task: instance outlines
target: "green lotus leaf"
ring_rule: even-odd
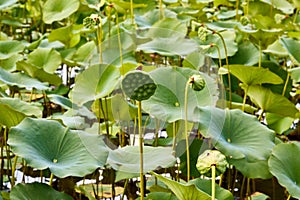
[[[275,136],[274,132],[263,125],[254,116],[244,113],[239,110],[224,110],[212,107],[199,107],[195,109],[194,121],[199,123],[199,127],[202,134],[206,137],[211,138],[213,145],[222,153],[227,157],[229,164],[235,164],[235,167],[244,174],[247,174],[246,168],[248,164],[261,162],[262,161],[266,161],[270,155],[274,144]],[[233,161],[240,161],[234,163]],[[257,174],[251,174],[254,176]]]
[[[15,54],[6,59],[0,59],[0,66],[4,69],[11,72],[16,70],[16,64],[18,61],[23,59],[23,56],[19,54]]]
[[[19,124],[26,116],[25,114],[16,110],[9,105],[5,104],[0,104],[0,124],[9,128],[13,126],[15,126]]]
[[[294,81],[299,82],[300,80],[300,67],[296,67],[288,70],[290,72],[291,76],[291,77]]]
[[[24,50],[24,45],[19,41],[13,40],[11,41],[0,41],[0,58],[1,60],[10,58],[12,56]]]
[[[72,14],[77,11],[80,5],[80,1],[78,0],[47,0],[43,6],[43,20],[46,24],[50,24],[55,21],[59,21],[68,17]]]
[[[286,0],[262,0],[262,2],[264,2],[272,6],[277,9],[281,10],[284,14],[292,14],[294,9],[293,5]]]
[[[200,200],[198,199],[205,200],[210,200],[211,198],[211,196],[197,187],[194,183],[191,182],[187,183],[183,183],[177,182],[173,180],[167,178],[155,173],[152,173],[157,179],[161,181],[169,187],[179,200]]]
[[[44,69],[44,71],[51,74],[55,72],[57,68],[61,65],[61,57],[59,53],[56,50],[48,48],[39,48],[37,49],[36,49],[28,55],[28,63],[32,64],[37,67],[40,68]]]
[[[299,157],[300,151],[300,143],[295,141],[295,142],[286,143],[282,143],[275,146],[272,152],[272,154],[268,162],[270,170],[271,173],[277,178],[279,183],[284,187],[285,187],[292,197],[299,199],[300,197],[300,173],[299,169],[300,161],[298,155]]]
[[[139,146],[126,146],[109,152],[109,154],[107,162],[111,167],[117,171],[117,176],[116,179],[119,180],[123,178],[130,178],[139,176],[140,170],[140,163]],[[177,159],[172,155],[173,149],[169,147],[155,147],[145,146],[143,154],[144,166],[144,173],[154,170],[160,167],[165,168],[173,166]],[[123,173],[121,177],[118,173]]]
[[[243,41],[242,43],[238,45],[238,50],[236,54],[234,56],[230,57],[229,58],[229,63],[233,64],[237,64],[249,66],[252,66],[257,64],[259,59],[259,51],[255,45],[249,41]]]
[[[152,25],[148,32],[146,34],[147,37],[156,38],[162,38],[166,39],[174,37],[183,38],[184,38],[187,32],[187,26],[176,18],[165,18],[161,20]]]
[[[142,44],[137,47],[137,49],[146,53],[157,53],[161,55],[167,56],[182,55],[187,55],[196,51],[199,49],[197,43],[192,40],[183,38],[181,37],[172,37],[168,38],[155,38],[149,42]]]
[[[152,192],[146,195],[148,196],[144,198],[146,199],[144,200],[178,200],[178,198],[173,194],[169,192]]]
[[[299,41],[291,38],[280,38],[280,42],[283,46],[288,52],[292,58],[294,58],[299,64],[300,62],[300,57],[299,53],[300,43]]]
[[[147,112],[161,120],[171,122],[173,122],[180,119],[184,119],[184,92],[186,84],[190,77],[195,74],[199,74],[199,72],[191,69],[186,68],[170,67],[164,67],[162,68],[158,68],[150,72],[151,77],[152,77],[157,85],[156,91],[150,99],[143,101],[142,108]],[[188,88],[188,116],[192,116],[191,115],[193,111],[196,106],[209,106],[207,105],[215,106],[218,96],[217,86],[214,80],[207,75],[202,73],[200,73],[206,83],[206,85],[204,89],[200,91],[194,91],[192,88]]]
[[[252,85],[248,86],[242,86],[243,90],[247,90],[247,95],[250,96],[252,102],[253,102],[260,108],[266,112],[272,113],[280,115],[284,117],[288,117],[295,118],[295,115],[299,112],[293,103],[283,96],[272,92],[271,89],[258,85]]]
[[[77,45],[80,41],[80,34],[79,30],[81,29],[83,25],[68,25],[70,26],[65,26],[57,29],[53,29],[49,35],[48,38],[49,42],[59,41],[68,47],[73,47]],[[47,0],[50,1],[52,0]]]
[[[61,125],[59,122],[45,119],[36,119],[26,118],[17,126],[11,128],[9,135],[8,143],[11,147],[13,153],[25,159],[28,165],[37,169],[41,170],[49,168],[52,173],[56,176],[62,178],[69,176],[79,176],[81,177],[91,173],[99,167],[103,167],[106,162],[108,154],[108,150],[103,140],[99,135],[86,133],[82,131],[71,130]]]
[[[277,75],[266,68],[262,68],[250,66],[238,65],[230,65],[229,64],[228,69],[230,69],[230,73],[235,76],[242,82],[247,85],[258,85],[264,83],[276,84],[280,84],[284,81]]]
[[[62,192],[59,192],[54,189],[50,186],[46,184],[42,183],[34,182],[35,183],[30,183],[24,184],[26,183],[20,183],[13,187],[10,194],[10,199],[26,200],[31,199],[31,200],[46,199],[51,199],[70,200],[74,199],[70,196]]]
[[[15,0],[2,0],[0,3],[0,10],[6,9],[7,8],[13,5],[19,1]]]
[[[276,41],[267,47],[268,48],[262,51],[265,53],[269,53],[279,57],[287,57],[288,55],[288,51],[284,48],[282,44],[281,45],[279,40],[276,40]]]
[[[202,178],[197,178],[192,180],[188,183],[191,183],[195,185],[196,187],[210,195],[211,195],[211,184],[212,186],[211,180],[201,179]],[[233,200],[234,198],[231,192],[223,188],[216,184],[215,192],[216,198],[216,199],[223,200]]]
[[[61,85],[62,81],[62,80],[58,75],[49,73],[44,71],[44,70],[37,67],[23,60],[22,61],[18,61],[16,64],[18,70],[23,71],[31,77],[34,78],[38,79],[38,80],[43,82],[47,82],[50,84],[57,86]]]
[[[284,117],[280,115],[272,113],[266,113],[266,120],[269,128],[270,128],[276,132],[277,133],[282,134],[282,133],[290,128],[295,120],[294,118],[288,117]]]
[[[114,66],[101,64],[102,65],[95,65],[91,66],[84,71],[76,77],[75,85],[69,98],[76,104],[81,105],[89,101],[95,100],[106,96],[110,94],[119,82],[120,73],[118,69]]]
[[[47,90],[48,88],[48,86],[44,83],[41,82],[26,75],[22,73],[10,73],[5,70],[1,68],[0,69],[0,80],[4,83],[10,86],[17,86],[21,88],[25,87],[26,88],[30,89],[35,88],[39,90]]]

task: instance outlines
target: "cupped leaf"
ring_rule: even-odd
[[[268,4],[269,4],[275,8],[279,9],[280,10],[285,14],[292,14],[294,9],[293,5],[286,0],[262,0],[262,2],[264,2]]]
[[[275,42],[268,46],[266,50],[265,50],[262,52],[272,54],[279,57],[287,57],[288,55],[288,51],[284,48],[282,44],[280,44],[279,40],[276,40]]]
[[[59,53],[55,50],[50,48],[39,48],[35,50],[28,55],[28,62],[39,68],[41,68],[45,71],[49,73],[54,73],[61,63],[61,57]]]
[[[30,89],[35,88],[39,90],[47,90],[48,88],[48,86],[44,83],[41,82],[26,75],[22,73],[10,73],[5,70],[4,71],[1,67],[0,69],[0,80],[6,84],[10,86],[17,86],[21,88],[25,87],[26,88]]]
[[[212,190],[211,185],[212,185],[211,180],[201,179],[202,178],[197,178],[192,180],[188,183],[191,183],[195,185],[196,187],[210,195]],[[223,188],[218,185],[216,185],[215,191],[216,199],[223,200],[232,200],[234,199],[232,193],[229,191]]]
[[[157,85],[157,89],[153,96],[149,99],[144,101],[142,105],[144,110],[154,116],[164,121],[173,122],[180,119],[184,119],[184,92],[186,84],[189,79],[192,75],[199,74],[205,79],[206,85],[204,89],[200,91],[195,91],[191,88],[188,88],[188,116],[192,116],[191,115],[193,111],[196,106],[215,106],[218,96],[218,92],[216,82],[211,78],[207,75],[197,71],[190,69],[186,68],[170,67],[166,67],[162,68],[158,68],[150,72],[151,76],[154,80]]]
[[[45,4],[43,6],[43,20],[46,24],[50,24],[55,21],[59,21],[70,16],[72,14],[77,11],[80,5],[80,1],[78,0],[47,0]]]
[[[197,187],[195,184],[191,183],[183,183],[177,182],[173,180],[167,178],[155,173],[152,173],[157,179],[161,181],[169,187],[179,200],[200,200],[198,199],[205,200],[210,200],[211,198],[211,196]]]
[[[253,102],[259,107],[266,112],[277,114],[282,116],[287,117],[295,118],[295,115],[299,112],[293,103],[291,102],[285,97],[279,94],[274,93],[268,88],[258,85],[252,85],[250,86],[242,86],[243,89],[248,91],[247,92],[248,96],[250,96],[252,102]]]
[[[249,66],[252,66],[258,63],[259,57],[259,51],[255,45],[249,41],[243,41],[242,43],[238,45],[238,50],[234,56],[230,57],[229,58],[229,63],[233,64],[237,64]]]
[[[142,44],[137,47],[137,50],[140,50],[145,52],[146,53],[157,53],[161,55],[167,56],[182,55],[187,55],[194,52],[198,50],[199,48],[196,42],[192,41],[192,40],[181,37],[171,37],[169,38],[155,38],[149,42]]]
[[[23,60],[16,63],[16,65],[18,70],[23,71],[30,76],[30,77],[35,78],[43,82],[47,82],[56,86],[57,86],[61,85],[62,81],[62,79],[57,75],[53,73],[53,74],[48,73],[43,70]]]
[[[80,39],[80,33],[79,31],[82,27],[82,25],[68,25],[70,26],[66,26],[56,29],[52,30],[48,37],[49,42],[59,41],[68,47],[73,47],[79,43]],[[50,1],[52,0],[48,0]]]
[[[120,75],[119,69],[114,66],[110,65],[99,64],[101,65],[94,65],[88,68],[76,77],[75,84],[71,94],[70,99],[75,103],[81,105],[89,101],[95,100],[106,96],[112,92],[115,87],[118,83]]]
[[[277,178],[279,183],[284,187],[285,187],[292,197],[299,199],[300,197],[300,172],[299,170],[300,160],[298,155],[300,154],[300,143],[295,141],[296,142],[286,143],[282,143],[275,146],[272,152],[272,154],[268,162],[270,170],[271,173]]]
[[[24,50],[24,45],[19,41],[13,40],[11,41],[0,41],[0,58],[1,60],[10,58],[12,56]]]
[[[10,129],[8,144],[11,146],[13,152],[17,155],[25,159],[29,166],[42,170],[48,168],[55,175],[61,178],[69,176],[79,176],[81,177],[93,172],[97,168],[105,165],[108,154],[108,150],[103,140],[99,135],[86,133],[81,131],[69,130],[69,128],[63,127],[59,122],[45,119],[36,119],[26,118],[17,126]]]
[[[202,134],[206,137],[211,138],[212,144],[228,158],[229,164],[234,164],[236,168],[244,174],[247,174],[246,167],[254,163],[266,161],[270,155],[274,144],[275,136],[274,132],[263,125],[254,116],[244,113],[239,110],[224,110],[212,107],[199,107],[195,109],[194,121],[199,123],[199,127]],[[252,173],[253,177],[255,177],[256,173]]]
[[[72,200],[73,198],[65,193],[59,192],[54,189],[50,186],[46,184],[42,183],[34,182],[35,183],[30,183],[24,184],[26,183],[20,183],[13,187],[10,194],[10,199],[26,200],[30,199],[34,200],[41,199],[49,199]]]
[[[266,120],[269,128],[270,128],[276,132],[277,133],[282,134],[282,133],[290,128],[295,120],[294,118],[288,117],[283,117],[283,116],[272,113],[267,113],[266,116]]]
[[[127,147],[119,148],[109,152],[107,163],[113,168],[117,171],[117,175],[116,179],[119,180],[123,178],[130,178],[134,177],[139,176],[140,170],[140,163],[139,146],[125,146]],[[143,166],[144,173],[154,170],[160,167],[165,168],[173,166],[176,160],[172,153],[172,148],[168,147],[153,147],[145,146],[143,154],[144,158],[144,168]],[[122,173],[122,177],[118,176],[118,172]]]
[[[291,77],[294,81],[299,82],[300,80],[300,67],[296,67],[288,70],[291,75]]]
[[[242,82],[247,85],[257,85],[265,83],[275,84],[279,84],[283,83],[283,80],[277,75],[266,68],[262,68],[250,66],[238,65],[231,65],[227,68],[230,69],[230,73],[235,76]]]
[[[15,126],[19,124],[26,116],[25,114],[16,110],[10,106],[6,104],[0,104],[0,124],[9,128],[13,126]]]

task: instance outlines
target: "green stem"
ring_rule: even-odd
[[[258,121],[261,121],[264,111],[263,109],[262,109],[261,113],[258,118]]]
[[[239,8],[238,10],[239,4],[239,0],[236,0],[236,19],[238,22],[239,18],[238,14]]]
[[[18,158],[19,157],[15,155],[14,159],[14,163],[12,167],[12,173],[11,171],[12,175],[11,182],[11,186],[12,188],[15,184],[15,176],[14,176],[16,168]]]
[[[99,18],[100,22],[98,27],[97,28],[97,33],[98,45],[99,57],[99,61],[101,65],[103,62],[102,43],[102,21],[100,17]]]
[[[284,96],[286,91],[287,87],[289,81],[290,75],[291,74],[287,73],[287,77],[285,83],[282,93],[282,96]]]
[[[291,197],[290,193],[287,199],[288,200],[291,198]]]
[[[122,195],[121,200],[124,200],[126,190],[128,183],[128,179],[125,180],[124,189]]]
[[[176,144],[176,122],[174,122],[172,123],[173,135],[173,140],[172,149],[175,150]]]
[[[122,50],[122,46],[120,32],[119,20],[117,12],[116,13],[116,20],[117,28],[118,44],[119,48],[120,60],[121,72],[123,76],[125,74],[123,64],[123,59]]]
[[[52,173],[51,172],[50,178],[49,185],[52,186],[54,174]]]
[[[212,183],[211,187],[212,185],[211,192],[212,190],[211,195],[211,199],[214,200],[215,200],[215,189],[216,185],[215,187],[216,172],[216,166],[214,165],[211,166],[212,174]]]
[[[134,24],[134,18],[133,5],[133,0],[130,0],[130,8],[131,20],[131,24]]]
[[[189,182],[190,178],[190,158],[189,145],[189,141],[188,124],[188,110],[187,106],[188,102],[187,103],[188,99],[188,88],[190,83],[189,82],[188,80],[185,87],[185,96],[184,105],[185,119],[184,124],[186,140],[186,146],[187,162],[187,182]]]
[[[162,0],[159,0],[159,4],[160,14],[160,19],[163,19],[164,17],[164,13]]]
[[[138,107],[138,121],[139,135],[139,139],[140,161],[140,188],[141,194],[140,199],[143,200],[144,200],[144,193],[145,195],[144,189],[144,185],[143,168],[143,142],[142,125],[142,112],[141,101],[137,101]]]
[[[248,85],[244,92],[243,102],[242,109],[243,113],[245,110],[245,106],[247,97],[248,89]]]
[[[262,52],[261,41],[259,41],[259,64],[258,62],[259,68],[261,67],[262,57]]]

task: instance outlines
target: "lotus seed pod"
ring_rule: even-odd
[[[199,26],[198,32],[198,36],[201,41],[205,42],[207,38],[208,33],[207,32],[207,28],[202,26],[200,28]]]
[[[196,166],[199,172],[202,174],[209,176],[211,176],[211,166],[214,165],[216,166],[216,175],[219,175],[224,173],[225,172],[228,165],[228,163],[225,156],[220,152],[216,150],[207,150],[203,152],[198,158]]]
[[[192,86],[192,89],[196,91],[199,91],[203,90],[206,84],[204,79],[200,76],[202,75],[196,74],[198,75],[194,75],[190,77],[189,81]]]
[[[99,16],[96,14],[92,14],[88,17],[84,18],[83,23],[85,27],[89,28],[93,28],[98,25],[100,24],[100,16]]]
[[[248,25],[250,23],[250,19],[246,16],[242,16],[240,19],[240,23],[244,26]]]
[[[140,101],[149,99],[154,93],[157,87],[152,78],[145,72],[137,70],[135,70],[126,74],[121,83],[122,89],[126,95],[130,98],[134,100]]]

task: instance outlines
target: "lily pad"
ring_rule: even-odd
[[[282,38],[281,37],[280,42],[292,57],[299,63],[300,63],[300,56],[299,54],[300,42],[294,39],[290,38]]]
[[[12,188],[10,195],[10,199],[26,200],[30,199],[32,200],[45,199],[49,199],[72,200],[73,198],[65,193],[59,192],[54,189],[50,186],[46,184],[42,183],[35,182],[33,183],[26,183],[28,184],[22,183],[18,184]]]
[[[78,0],[47,0],[45,4],[43,6],[43,20],[46,24],[50,24],[55,21],[59,21],[68,17],[72,14],[77,11],[80,5],[80,1]]]
[[[299,199],[300,197],[300,172],[299,170],[300,160],[298,156],[300,153],[300,143],[295,141],[296,142],[278,144],[274,148],[271,156],[268,163],[269,164],[270,172],[277,178],[279,183],[284,187],[285,187],[292,197]]]
[[[111,93],[118,83],[120,75],[119,69],[114,66],[101,64],[102,65],[95,65],[91,66],[76,77],[75,84],[71,94],[70,98],[75,104],[81,105],[89,101],[95,100],[106,96]]]
[[[116,179],[119,180],[125,178],[130,178],[139,176],[140,170],[140,163],[139,146],[126,146],[126,147],[115,149],[117,150],[110,151],[107,162],[111,167],[117,171],[117,175]],[[143,166],[144,173],[154,170],[158,168],[166,168],[174,165],[176,159],[172,153],[172,148],[168,147],[155,147],[145,146],[143,154],[144,158],[144,168]]]
[[[10,129],[8,144],[11,146],[13,152],[17,155],[25,159],[28,165],[37,169],[41,170],[49,168],[54,175],[63,178],[69,176],[79,176],[81,177],[91,173],[99,167],[103,167],[106,162],[108,154],[108,150],[102,138],[98,135],[86,133],[82,131],[68,130],[70,129],[63,126],[58,122],[44,119],[36,119],[26,118],[17,126]]]
[[[149,73],[157,85],[156,91],[150,99],[143,101],[142,108],[147,112],[161,120],[171,122],[173,122],[180,119],[184,119],[184,93],[186,84],[188,80],[192,75],[199,74],[205,79],[206,85],[204,89],[200,91],[195,91],[191,88],[188,88],[188,116],[192,116],[191,115],[193,111],[196,106],[215,106],[218,96],[218,92],[216,82],[211,78],[207,75],[197,71],[190,69],[186,68],[170,67],[165,67],[161,68],[158,68]]]

